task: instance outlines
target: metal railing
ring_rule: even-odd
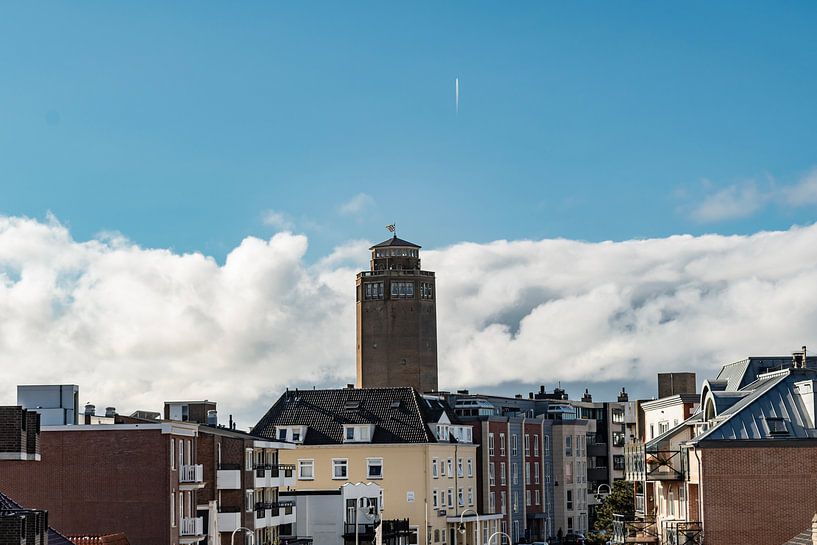
[[[204,534],[203,527],[203,517],[197,517],[195,518],[184,518],[181,520],[180,531],[180,535],[185,536],[198,536]]]
[[[645,517],[644,519],[634,520],[627,519],[624,515],[613,515],[613,536],[612,543],[619,544],[638,542],[658,541],[659,535],[658,529],[654,517]]]
[[[181,483],[196,483],[203,482],[203,465],[199,464],[193,465],[184,465],[180,467],[179,474],[179,479]]]
[[[703,529],[701,521],[664,521],[664,540],[667,545],[703,545]]]
[[[625,479],[629,481],[679,480],[684,479],[686,463],[686,450],[647,450],[644,444],[633,443],[625,446]]]
[[[295,469],[295,464],[254,464],[253,467],[256,471],[256,477],[264,477],[266,471],[270,471],[273,478],[282,477],[280,476],[290,478],[294,477]]]
[[[434,277],[435,273],[430,271],[403,269],[392,269],[388,270],[364,271],[357,274],[362,277],[392,276],[423,276]]]

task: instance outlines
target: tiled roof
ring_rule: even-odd
[[[343,424],[375,424],[375,429],[371,442],[377,444],[400,443],[422,443],[437,442],[426,423],[438,421],[433,418],[438,409],[428,405],[412,387],[395,387],[391,388],[300,390],[286,391],[252,430],[252,434],[275,439],[275,426],[309,426],[302,444],[334,444],[343,442]]]
[[[396,237],[396,236],[393,237],[371,247],[370,246],[370,250],[375,248],[388,247],[402,247],[421,248],[421,246],[415,244]]]

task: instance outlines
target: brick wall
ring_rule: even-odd
[[[24,506],[48,510],[51,525],[65,533],[80,534],[84,533],[99,534],[125,532],[133,545],[166,545],[172,543],[170,524],[170,485],[179,478],[169,470],[169,436],[161,434],[160,430],[104,430],[100,431],[50,431],[40,434],[42,462],[6,461],[0,474],[0,488]]]
[[[11,406],[0,407],[0,453],[21,453],[25,452],[26,438],[26,432],[23,425],[24,411],[21,407]]]
[[[731,545],[744,543],[756,545],[780,545],[810,526],[812,518],[817,510],[817,441],[794,442],[789,439],[787,447],[762,446],[701,449],[703,506],[704,527],[707,545]]]

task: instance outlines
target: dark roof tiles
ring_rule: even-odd
[[[396,236],[393,237],[371,247],[370,246],[370,250],[375,248],[390,247],[402,247],[421,248],[421,246],[415,244],[396,237]]]
[[[343,425],[348,424],[365,424],[376,425],[371,442],[377,444],[402,443],[428,443],[436,441],[427,424],[437,422],[445,409],[429,403],[411,387],[302,390],[288,391],[281,396],[252,430],[253,434],[275,439],[275,426],[309,426],[302,444],[334,444],[344,442]]]

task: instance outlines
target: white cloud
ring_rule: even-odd
[[[785,185],[777,185],[771,182],[767,189],[761,189],[755,181],[747,181],[742,183],[734,184],[705,195],[701,202],[693,206],[690,211],[690,215],[693,219],[702,223],[708,223],[748,217],[754,214],[766,206],[773,204],[780,206],[796,207],[813,205],[817,205],[817,169],[810,172],[796,183]],[[711,183],[705,182],[705,188],[712,189]]]
[[[692,216],[696,221],[705,222],[713,222],[747,217],[753,214],[763,206],[769,200],[769,195],[762,193],[753,181],[740,184],[734,184],[709,195],[697,206],[692,211]]]
[[[264,212],[262,220],[264,224],[283,231],[290,231],[294,228],[294,224],[287,214],[273,210],[269,210]]]
[[[352,216],[360,214],[370,207],[374,206],[375,202],[371,196],[365,193],[359,193],[339,206],[338,211],[343,215]]]
[[[13,403],[16,383],[78,383],[82,402],[116,406],[123,411],[160,408],[162,400],[181,397],[217,399],[221,414],[235,413],[242,425],[252,424],[286,386],[343,385],[355,378],[354,274],[366,259],[368,241],[345,244],[312,266],[304,263],[307,237],[280,232],[267,241],[249,236],[230,252],[223,266],[207,256],[141,248],[121,237],[78,242],[60,222],[0,216],[0,404]],[[511,381],[554,385],[556,381],[615,381],[616,386],[644,380],[654,384],[656,371],[693,370],[708,378],[720,364],[754,354],[784,353],[803,344],[817,345],[817,225],[749,236],[678,236],[662,239],[588,243],[567,240],[501,241],[485,244],[464,243],[423,254],[425,267],[437,271],[441,387],[488,387]]]
[[[782,190],[782,195],[786,204],[793,206],[813,205],[817,203],[817,169],[814,169],[798,183],[790,187],[787,187]]]

